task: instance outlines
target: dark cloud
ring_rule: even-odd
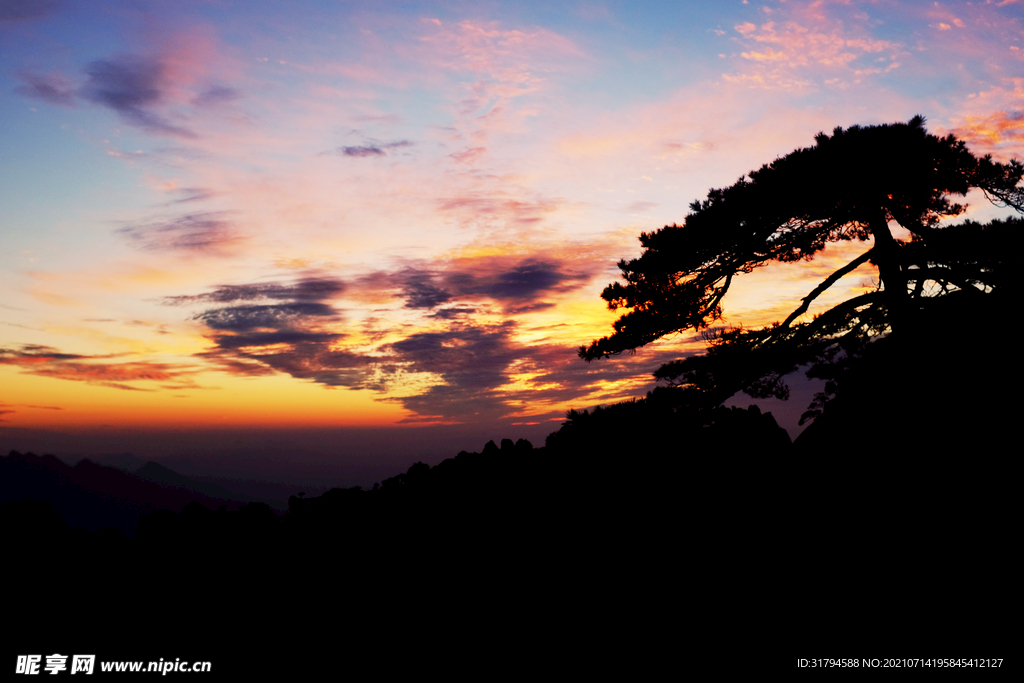
[[[442,306],[447,307],[429,315],[438,319],[449,319],[477,311],[472,302],[489,299],[500,304],[505,314],[519,314],[547,309],[556,304],[541,299],[551,295],[572,290],[593,276],[596,262],[572,261],[556,257],[538,258],[519,258],[498,255],[473,258],[454,259],[434,267],[424,261],[392,271],[376,271],[354,279],[352,283],[356,291],[371,292],[376,296],[384,293],[404,299],[404,309],[435,310]]]
[[[509,381],[508,368],[526,353],[526,349],[510,340],[516,326],[512,321],[503,324],[477,327],[459,326],[444,332],[417,333],[387,347],[392,365],[382,369],[400,379],[406,373],[430,373],[441,377],[445,383],[431,386],[419,394],[395,399],[419,416],[418,420],[465,420],[501,416],[513,411],[498,390]]]
[[[440,309],[427,317],[438,319],[449,320],[455,319],[475,313],[478,309],[466,307],[450,307],[452,308]]]
[[[7,348],[0,348],[0,364],[7,364],[16,365],[47,362],[59,362],[91,358],[90,356],[62,353],[50,346],[31,344],[24,344],[19,349]]]
[[[592,404],[616,402],[645,393],[657,385],[650,372],[660,364],[679,357],[677,352],[664,351],[614,359],[610,362],[584,364],[578,357],[575,348],[541,342],[526,346],[513,341],[516,323],[510,321],[503,324],[483,326],[460,325],[444,332],[416,334],[388,346],[389,365],[381,367],[381,372],[392,377],[391,382],[402,382],[408,373],[430,373],[441,378],[441,382],[415,394],[394,399],[417,416],[406,421],[450,421],[463,422],[499,419],[515,413],[541,415],[550,414],[550,406],[576,401],[588,396]],[[513,374],[532,376],[523,388],[509,384]]]
[[[340,155],[344,156],[361,158],[387,155],[387,150],[411,146],[414,144],[410,141],[406,140],[395,141],[395,142],[380,144],[374,144],[362,146],[346,146],[337,148],[336,152]]]
[[[262,355],[260,360],[279,372],[284,372],[296,378],[309,380],[328,386],[341,386],[355,388],[364,386],[368,378],[367,371],[369,366],[375,359],[342,350],[332,350],[325,343],[297,344],[291,351]]]
[[[613,402],[644,393],[655,385],[651,371],[679,354],[649,349],[641,356],[589,364],[579,361],[575,349],[534,339],[529,346],[515,340],[520,325],[515,319],[499,324],[475,324],[474,315],[496,312],[497,306],[466,304],[471,300],[497,301],[506,316],[552,308],[544,295],[571,289],[591,276],[575,263],[552,256],[541,258],[490,257],[455,259],[433,268],[420,265],[370,273],[352,281],[355,296],[371,290],[376,298],[383,292],[403,297],[406,309],[418,309],[448,329],[413,333],[400,340],[384,343],[402,330],[380,318],[358,322],[359,348],[346,348],[348,329],[331,302],[347,290],[344,282],[330,278],[310,278],[300,281],[221,286],[203,294],[165,298],[168,305],[207,305],[192,318],[206,325],[213,347],[198,356],[235,375],[258,376],[279,372],[324,385],[369,389],[380,392],[382,399],[397,402],[414,414],[410,422],[475,422],[518,414],[548,414],[552,407],[585,398],[592,403]]]
[[[299,281],[291,287],[289,298],[293,298],[300,301],[315,301],[338,296],[344,291],[345,285],[341,280],[330,278],[308,278]]]
[[[334,343],[343,338],[344,334],[296,330],[281,330],[272,332],[211,336],[216,345],[214,349],[197,355],[218,364],[223,371],[246,376],[256,376],[282,372],[299,379],[305,379],[329,386],[364,387],[369,379],[370,367],[377,359],[333,347]]]
[[[309,302],[298,302],[278,305],[236,306],[209,310],[195,315],[194,319],[201,320],[211,329],[230,331],[246,331],[258,328],[290,328],[301,318],[319,317],[332,318],[336,316],[336,311],[328,304]]]
[[[644,212],[657,207],[657,203],[646,201],[635,201],[627,206],[625,210],[632,212]]]
[[[407,267],[385,277],[375,273],[366,283],[388,281],[401,292],[406,301],[404,307],[412,309],[432,309],[460,298],[490,298],[505,305],[506,312],[521,313],[549,308],[552,304],[534,300],[542,294],[567,290],[590,277],[589,273],[571,272],[565,264],[550,260],[526,259],[510,266],[507,259],[479,259],[472,261],[456,262],[443,270]]]
[[[237,334],[216,336],[212,337],[220,348],[230,350],[258,347],[267,347],[281,345],[301,345],[307,347],[332,343],[347,335],[325,332],[319,332],[296,329],[282,329],[269,332],[250,332]],[[264,355],[255,356],[262,360]]]
[[[217,253],[242,240],[232,222],[226,219],[228,212],[208,212],[182,216],[166,221],[124,227],[117,230],[138,247],[148,250],[175,250]]]
[[[57,11],[61,4],[58,0],[1,0],[0,5],[0,22],[11,22],[41,18]]]
[[[202,303],[229,303],[270,299],[283,302],[271,304],[223,306],[199,312],[192,318],[205,324],[212,333],[207,337],[216,347],[197,355],[231,374],[257,376],[280,372],[329,386],[359,387],[365,385],[369,376],[369,366],[377,359],[337,348],[336,344],[348,335],[333,330],[341,322],[341,316],[327,301],[338,296],[346,288],[342,281],[329,278],[307,278],[292,284],[274,283],[222,286],[207,294],[164,298],[164,303],[175,305]]]
[[[644,353],[601,362],[585,363],[578,358],[576,349],[539,340],[527,346],[514,341],[517,323],[508,321],[500,325],[476,326],[462,323],[445,332],[416,334],[390,345],[392,367],[385,370],[400,379],[403,372],[424,372],[440,376],[443,382],[411,396],[394,399],[419,416],[410,421],[470,421],[501,418],[514,413],[540,415],[550,413],[550,406],[586,400],[592,405],[612,403],[643,395],[658,385],[651,373],[660,365],[680,357],[677,349],[647,348]],[[509,384],[514,373],[526,386]]]
[[[116,111],[126,122],[154,133],[189,138],[197,137],[191,131],[171,124],[151,109],[163,101],[166,69],[158,59],[134,55],[122,55],[110,60],[98,60],[91,63],[84,69],[89,81],[82,90],[82,96],[91,101]]]
[[[315,302],[335,298],[345,291],[346,285],[342,280],[331,278],[319,278],[312,277],[302,279],[293,284],[267,283],[240,285],[226,285],[218,287],[212,292],[206,294],[164,297],[161,301],[168,305],[181,305],[199,303],[230,303],[238,301],[251,301],[267,299],[280,300],[308,301]]]
[[[580,278],[561,272],[559,264],[529,259],[504,272],[499,273],[492,277],[476,277],[477,282],[468,288],[471,292],[475,290],[497,300],[527,300],[539,293],[554,290],[567,281],[576,281]]]
[[[386,152],[381,148],[373,146],[346,146],[338,149],[339,153],[345,156],[354,157],[386,156]]]
[[[63,106],[73,106],[75,102],[74,90],[69,80],[59,74],[37,75],[24,73],[18,76],[23,84],[15,89],[16,93],[53,104]]]
[[[207,89],[194,98],[191,102],[193,105],[206,107],[215,106],[236,100],[242,96],[236,89],[223,86],[214,86]]]
[[[428,271],[411,268],[406,268],[398,273],[396,277],[400,281],[402,294],[406,299],[405,307],[412,309],[427,309],[434,308],[449,301],[451,297],[450,293],[436,284],[438,278],[436,274]]]
[[[89,79],[84,95],[91,100],[129,116],[137,116],[144,107],[158,103],[162,96],[160,87],[164,72],[164,66],[157,60],[125,54],[114,61],[98,60],[89,64],[85,71]]]
[[[499,325],[480,327],[460,327],[444,332],[431,332],[415,334],[389,346],[399,359],[407,363],[408,371],[436,373],[464,389],[496,388],[509,380],[505,371],[511,363],[522,355],[522,351],[509,340],[515,326],[511,321]]]

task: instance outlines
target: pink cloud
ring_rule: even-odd
[[[525,110],[512,102],[529,95],[537,96],[546,91],[551,76],[568,73],[587,57],[571,40],[552,31],[538,27],[525,30],[503,28],[496,22],[463,21],[458,23],[426,23],[429,33],[420,37],[410,56],[419,62],[456,75],[452,97],[457,102],[455,127],[464,136],[475,140],[483,148],[493,132],[517,130],[525,116],[535,113],[536,109]]]
[[[950,119],[951,125],[947,128],[938,128],[945,133],[951,133],[966,142],[975,153],[987,153],[1000,160],[1024,157],[1024,78],[1008,78],[1008,86],[992,88],[968,99],[961,114]]]
[[[470,164],[474,163],[486,154],[488,148],[482,147],[472,147],[461,152],[453,153],[449,156],[459,163],[465,163]]]
[[[561,202],[554,199],[525,199],[507,191],[497,191],[492,193],[474,192],[447,198],[440,202],[439,209],[443,212],[454,212],[461,215],[466,221],[479,221],[482,217],[493,218],[515,224],[526,224],[539,222],[546,215],[557,210]]]
[[[849,25],[824,13],[820,2],[806,6],[784,6],[772,12],[774,20],[758,25],[748,22],[733,27],[739,36],[735,40],[748,49],[742,50],[739,55],[745,61],[740,63],[737,70],[723,75],[725,81],[763,88],[803,89],[818,80],[837,82],[892,70],[895,66],[856,69],[852,62],[872,54],[890,60],[901,51],[901,46],[890,41],[875,39],[868,32],[866,27],[856,23]]]

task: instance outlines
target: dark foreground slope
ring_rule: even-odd
[[[9,504],[4,518],[40,514],[46,523],[7,530],[7,541],[29,549],[18,561],[10,583],[36,599],[37,608],[27,616],[33,625],[20,633],[30,651],[52,649],[52,639],[70,638],[76,648],[92,643],[112,656],[138,657],[142,651],[251,666],[255,652],[264,666],[298,652],[307,659],[327,638],[331,657],[379,661],[382,649],[400,659],[423,643],[502,658],[507,666],[548,652],[592,661],[640,640],[655,651],[669,648],[677,634],[649,620],[649,609],[675,610],[684,593],[680,572],[711,534],[695,525],[680,539],[677,520],[689,518],[693,503],[677,496],[682,469],[641,448],[624,460],[619,450],[585,449],[565,438],[563,446],[533,449],[528,442],[489,444],[480,453],[462,453],[433,467],[418,463],[372,490],[336,489],[316,498],[291,498],[289,512],[281,517],[256,502],[233,512],[190,503],[181,513],[157,512],[141,517],[134,540],[121,537],[104,545],[98,535],[70,531],[42,505],[26,502]],[[121,625],[102,631],[87,626],[97,613],[121,615]],[[460,666],[460,655],[445,654],[449,668]],[[725,485],[721,477],[700,475],[714,487]]]
[[[769,414],[721,408],[698,415],[682,411],[670,400],[646,399],[573,416],[541,449],[506,440],[429,467],[421,463],[371,489],[334,489],[318,497],[292,497],[285,516],[255,502],[232,512],[197,504],[142,516],[134,539],[69,530],[45,505],[20,501],[4,511],[6,546],[26,549],[12,565],[8,586],[36,600],[18,636],[30,652],[50,650],[57,641],[131,659],[143,654],[210,660],[235,671],[371,666],[377,672],[393,667],[467,673],[482,657],[493,670],[555,658],[564,673],[604,667],[643,676],[666,658],[731,643],[784,656],[850,656],[1006,657],[1011,634],[1000,624],[1015,611],[1013,541],[1017,536],[1015,453],[995,448],[1014,428],[997,420],[980,421],[971,391],[991,391],[994,379],[977,386],[977,370],[930,380],[940,352],[923,352],[920,340],[894,338],[871,352],[821,416],[815,431],[792,446]],[[1007,349],[993,348],[970,367],[1003,367],[1000,382],[1013,375]],[[931,393],[918,401],[945,407],[939,436],[930,410],[904,407],[921,385]],[[102,631],[89,625],[98,613],[117,615],[119,624]],[[879,404],[890,406],[881,417],[870,413]]]

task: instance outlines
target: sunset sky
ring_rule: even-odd
[[[703,348],[692,336],[677,336],[612,360],[585,364],[575,349],[609,332],[615,318],[598,295],[617,275],[616,261],[639,255],[638,233],[684,220],[690,202],[838,126],[904,121],[923,114],[932,133],[956,133],[976,153],[1024,159],[1024,1],[933,2],[343,2],[2,0],[0,21],[0,447],[28,450],[51,448],[43,435],[119,434],[144,459],[148,435],[333,429],[317,448],[334,453],[350,429],[407,435],[395,452],[479,450],[482,438],[527,437],[539,445],[569,410],[644,395],[659,364]],[[759,325],[781,319],[833,268],[865,244],[843,245],[809,264],[767,267],[739,279],[725,302],[726,324]],[[875,283],[869,267],[844,279],[822,307]],[[985,220],[1008,213],[969,195],[969,217]]]

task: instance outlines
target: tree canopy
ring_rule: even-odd
[[[1024,166],[1017,159],[1004,164],[972,154],[961,139],[928,134],[921,116],[904,123],[834,129],[831,136],[819,132],[814,146],[797,150],[742,177],[731,187],[711,190],[705,200],[693,202],[683,224],[641,234],[642,256],[618,264],[625,282],[610,284],[601,294],[612,310],[629,309],[614,324],[614,333],[578,350],[587,362],[636,349],[674,332],[706,329],[722,316],[722,302],[735,276],[769,263],[811,260],[830,243],[854,240],[872,242],[862,254],[827,277],[801,300],[783,322],[758,330],[735,329],[711,335],[709,354],[664,365],[654,376],[698,391],[714,404],[742,389],[755,396],[787,395],[780,378],[798,365],[836,353],[837,342],[849,346],[914,323],[929,303],[948,295],[979,296],[1010,286],[1006,259],[1019,259],[1020,250],[1005,248],[1019,241],[1024,221],[1012,218],[983,226],[969,221],[959,226],[940,226],[940,221],[962,214],[966,207],[950,200],[979,188],[992,203],[1024,213]],[[846,275],[867,262],[878,268],[879,288],[844,301],[809,322],[796,323],[816,298]],[[909,231],[911,240],[897,240],[891,231],[896,225]]]

